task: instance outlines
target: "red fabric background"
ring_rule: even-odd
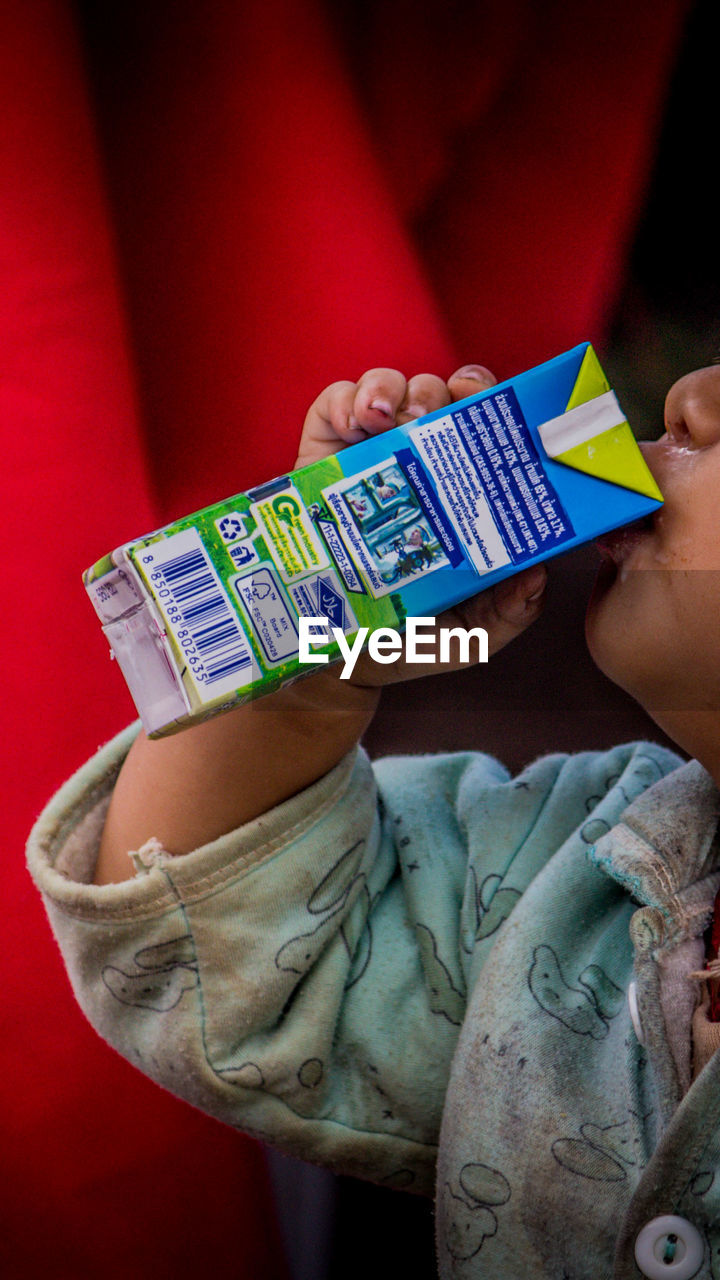
[[[79,584],[80,570],[118,542],[290,466],[303,411],[326,382],[378,363],[447,374],[459,362],[477,358],[506,376],[589,336],[601,345],[653,154],[658,119],[687,0],[534,4],[520,0],[428,5],[420,24],[409,0],[322,8],[313,0],[111,5],[75,12],[60,0],[0,1],[0,430],[2,434],[2,739],[6,802],[0,1063],[3,1178],[1,1256],[3,1277],[185,1276],[226,1271],[243,1280],[282,1277],[263,1159],[254,1144],[198,1115],[145,1082],[96,1039],[76,1009],[21,855],[26,831],[52,789],[134,712]]]

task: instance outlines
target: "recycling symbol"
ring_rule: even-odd
[[[245,535],[245,526],[242,519],[239,515],[229,514],[216,522],[218,530],[224,542],[229,543]]]

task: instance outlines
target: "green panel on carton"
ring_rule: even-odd
[[[591,476],[619,485],[662,502],[662,495],[638,448],[629,424],[624,422],[583,443],[556,455],[555,460]],[[570,410],[607,392],[610,388],[593,348],[588,347],[565,410]]]
[[[589,346],[585,354],[571,394],[566,407],[566,411],[596,398],[610,390],[610,385],[604,373],[593,348]]]
[[[653,477],[639,452],[628,423],[624,422],[556,456],[555,460],[597,478],[602,479],[662,501],[662,495]]]

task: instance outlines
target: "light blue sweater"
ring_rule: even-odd
[[[191,1103],[285,1150],[346,1173],[437,1196],[438,1254],[441,1277],[598,1280],[641,1276],[633,1256],[638,1230],[661,1213],[681,1215],[697,1228],[705,1254],[699,1275],[720,1276],[720,1062],[716,1056],[691,1085],[690,1020],[699,988],[686,974],[703,963],[702,936],[720,880],[720,848],[715,842],[720,796],[705,771],[649,744],[540,760],[514,779],[489,757],[473,754],[388,759],[373,767],[359,750],[313,787],[240,830],[181,858],[150,852],[138,875],[126,884],[96,887],[90,881],[107,799],[133,732],[128,731],[91,761],[51,802],[32,833],[28,857],[79,1000],[96,1029],[142,1070]],[[626,995],[635,982],[639,1015],[633,1025]]]

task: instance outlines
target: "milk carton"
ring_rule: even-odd
[[[403,632],[408,619],[427,619],[512,574],[651,513],[663,500],[590,344],[585,343],[515,378],[171,523],[110,553],[84,574],[85,584],[112,650],[122,669],[147,733],[159,737],[280,687],[324,661],[333,661],[380,630]]]

